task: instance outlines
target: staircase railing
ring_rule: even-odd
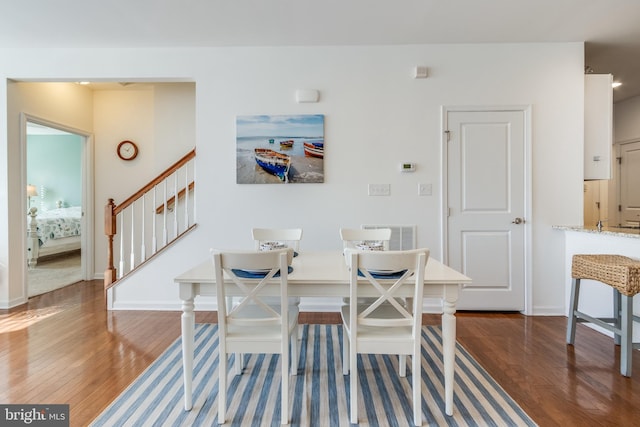
[[[104,286],[107,290],[117,281],[136,269],[195,226],[196,222],[195,161],[196,153],[194,149],[164,171],[120,204],[116,205],[113,199],[109,199],[105,207],[105,234],[107,238],[107,266],[104,277]],[[114,256],[114,241],[119,242],[118,253]],[[116,269],[114,262],[116,255],[118,260],[118,268]]]

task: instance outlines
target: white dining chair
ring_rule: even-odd
[[[415,426],[422,425],[421,396],[421,349],[422,303],[425,268],[429,255],[429,249],[418,249],[403,251],[348,251],[350,276],[350,304],[342,306],[341,313],[346,340],[343,346],[343,364],[349,363],[350,383],[350,418],[352,424],[358,422],[358,379],[357,358],[358,354],[398,354],[411,356],[412,362],[413,414]],[[397,301],[397,293],[407,287],[411,287],[412,307],[405,307]],[[370,304],[357,303],[358,299],[363,293],[368,296],[376,295],[375,300]]]
[[[254,240],[256,250],[260,250],[260,245],[267,242],[280,242],[289,247],[293,248],[295,252],[299,252],[299,246],[303,231],[301,228],[289,228],[285,229],[267,228],[252,228],[252,236]]]
[[[254,246],[256,250],[260,250],[262,244],[272,242],[281,243],[294,250],[294,257],[299,251],[299,247],[303,232],[301,228],[280,229],[274,228],[252,228],[252,236],[254,240]],[[289,297],[289,304],[296,305],[300,304],[300,297]],[[273,301],[273,298],[265,298],[265,301]]]
[[[340,228],[339,232],[345,254],[345,261],[346,259],[346,251],[352,249],[357,249],[359,244],[374,243],[382,243],[382,250],[389,250],[392,231],[390,228],[364,229],[347,228]],[[371,299],[360,298],[359,303],[371,303]],[[349,304],[349,298],[343,298],[343,304]]]
[[[215,274],[218,305],[219,363],[218,421],[222,425],[226,420],[227,374],[227,354],[263,353],[280,355],[281,369],[281,424],[289,424],[289,364],[291,375],[297,375],[298,306],[288,305],[288,275],[293,255],[293,249],[284,249],[271,251],[229,252],[212,251]],[[265,287],[271,283],[277,284],[279,289],[279,301],[277,305],[264,303]],[[231,280],[243,295],[231,305],[225,289],[225,278],[227,283]],[[241,366],[240,361],[236,358],[236,366]],[[291,351],[291,363],[289,363],[289,351]]]
[[[348,250],[356,250],[360,244],[372,243],[375,244],[382,243],[382,250],[389,250],[390,242],[392,232],[391,228],[365,229],[341,228],[339,232],[342,240],[346,260]],[[400,361],[399,366],[401,376],[405,376],[406,358],[404,355],[400,355]],[[375,299],[359,297],[358,304],[371,304]],[[406,306],[406,300],[398,297],[397,301]],[[350,298],[343,298],[343,304],[349,304]],[[347,366],[343,366],[343,373],[346,373]],[[343,335],[343,340],[346,339]]]
[[[340,234],[343,244],[343,249],[352,248],[356,248],[356,245],[365,242],[381,242],[384,250],[389,250],[389,246],[392,232],[390,228],[368,229],[340,228]]]

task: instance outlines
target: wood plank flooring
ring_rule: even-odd
[[[71,426],[86,426],[180,335],[180,312],[106,312],[102,281],[83,282],[31,299],[28,304],[9,310],[0,310],[0,403],[69,403]],[[457,339],[540,426],[633,426],[640,420],[640,353],[634,350],[634,373],[632,379],[619,375],[619,350],[611,339],[582,325],[578,325],[575,347],[565,345],[566,317],[526,317],[519,314],[479,313],[457,313]],[[337,313],[303,313],[301,322],[318,323],[340,323]],[[196,322],[215,322],[214,313],[197,313]],[[425,315],[424,324],[439,324],[440,316]]]

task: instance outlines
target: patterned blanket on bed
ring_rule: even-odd
[[[37,234],[40,242],[40,246],[44,245],[48,240],[74,236],[79,236],[81,233],[81,207],[77,206],[78,207],[61,208],[37,213]]]

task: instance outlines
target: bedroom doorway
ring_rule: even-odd
[[[86,215],[92,186],[87,182],[93,174],[88,169],[92,164],[87,160],[90,153],[90,135],[81,131],[24,114],[23,121],[24,137],[23,146],[25,155],[26,203],[27,209],[26,296],[33,297],[84,280],[89,280],[90,262],[93,253],[87,237],[90,233],[84,231],[92,229],[91,216]]]

